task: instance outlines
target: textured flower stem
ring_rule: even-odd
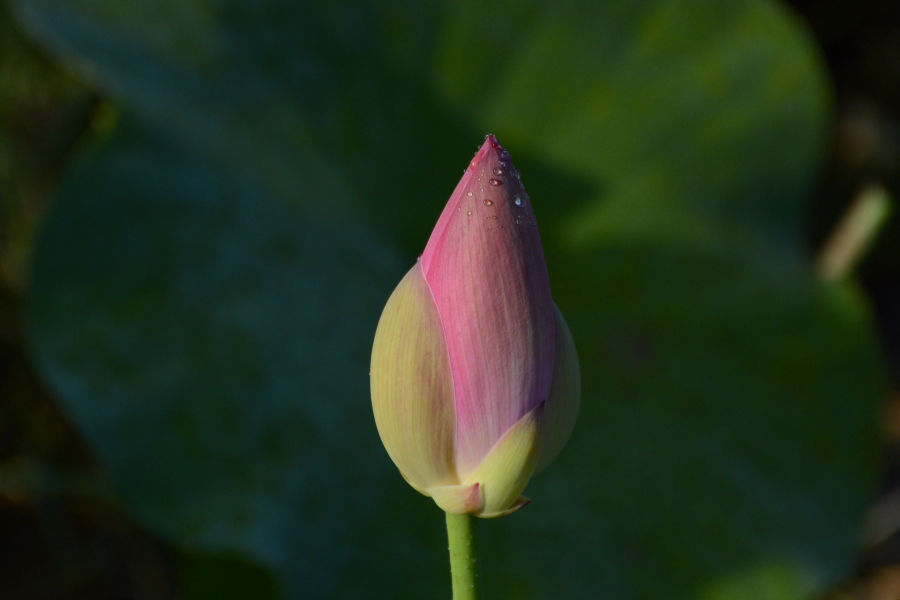
[[[466,514],[459,515],[447,513],[446,517],[448,534],[453,594],[453,600],[476,600],[480,597],[477,576],[475,538],[476,518]]]

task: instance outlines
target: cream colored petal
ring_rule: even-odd
[[[468,477],[466,484],[481,483],[484,500],[484,514],[490,514],[506,511],[515,505],[530,479],[540,453],[540,437],[539,430],[543,403],[527,414],[510,428],[491,449],[487,455]]]
[[[570,437],[576,423],[580,405],[581,387],[580,368],[576,349],[569,329],[561,313],[554,303],[556,319],[556,352],[553,375],[549,397],[546,402],[540,428],[541,444],[541,453],[534,474],[540,472],[556,458]]]
[[[418,262],[407,274],[392,294],[382,314],[376,333],[372,355],[370,381],[373,408],[377,427],[383,443],[391,458],[408,482],[419,491],[435,487],[459,484],[455,468],[455,436],[456,420],[452,380],[447,349],[438,315],[428,286]]]
[[[452,514],[477,514],[483,511],[484,503],[480,484],[476,483],[469,485],[446,486],[428,489],[426,493],[432,497],[437,505],[446,512]]]

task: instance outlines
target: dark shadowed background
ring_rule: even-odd
[[[486,132],[495,133],[517,162],[539,219],[555,300],[566,317],[580,353],[584,389],[580,422],[561,458],[528,486],[529,508],[479,528],[485,599],[727,600],[900,599],[900,396],[892,390],[900,364],[900,218],[888,208],[900,189],[900,9],[876,2],[737,0],[528,1],[0,0],[0,597],[5,600],[396,599],[450,597],[443,514],[402,480],[379,443],[368,399],[368,363],[375,324],[393,287],[421,252],[446,200]]]

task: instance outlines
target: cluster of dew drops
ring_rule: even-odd
[[[492,173],[494,177],[487,180],[490,186],[499,186],[503,185],[502,177],[507,166],[507,162],[511,157],[506,149],[502,149],[500,156],[501,161],[499,167],[493,168]],[[524,208],[527,203],[527,194],[523,193],[515,196],[514,203],[517,207]],[[516,225],[529,224],[525,214],[516,215]],[[492,199],[486,197],[483,201],[484,206],[489,207],[493,206],[494,202]],[[521,176],[518,170],[513,168],[512,172],[518,180],[521,180]],[[485,217],[486,220],[496,220],[498,217],[493,215]],[[473,210],[467,210],[467,216],[471,217],[473,214]],[[464,170],[464,174],[468,172],[472,167],[471,165]],[[473,191],[469,191],[466,196],[473,197]],[[484,139],[489,139],[490,134],[487,134]],[[479,147],[476,151],[476,155],[481,148]],[[461,207],[456,210],[461,211]],[[499,228],[504,228],[501,224]],[[482,187],[481,192],[485,191]]]

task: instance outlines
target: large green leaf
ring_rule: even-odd
[[[60,202],[44,229],[35,261],[30,337],[46,375],[109,470],[119,493],[145,523],[194,547],[246,552],[270,566],[292,560],[292,568],[315,582],[330,579],[354,548],[341,537],[356,531],[371,509],[363,499],[390,473],[371,422],[366,371],[371,339],[382,302],[403,270],[383,241],[363,226],[343,220],[300,219],[223,168],[156,138],[125,131],[72,173],[60,191]],[[319,547],[317,563],[303,559],[310,547]]]
[[[540,567],[537,548],[554,557],[552,572],[531,583],[532,597],[591,597],[590,589],[607,588],[606,597],[726,599],[742,590],[757,598],[803,598],[849,567],[858,532],[854,518],[865,506],[874,452],[874,409],[877,403],[879,358],[865,332],[865,315],[851,289],[818,286],[790,256],[744,243],[701,248],[613,243],[593,251],[569,255],[549,266],[556,275],[556,296],[570,323],[583,363],[585,393],[580,423],[560,462],[527,491],[531,495],[550,499],[535,505],[528,519],[503,521],[491,550],[496,553],[507,547],[508,584]],[[764,584],[773,586],[754,596],[751,591]],[[509,542],[527,536],[534,545]]]
[[[290,598],[423,598],[449,595],[441,513],[402,482],[378,442],[368,402],[368,356],[376,318],[391,289],[419,249],[485,127],[500,135],[519,165],[542,223],[554,292],[581,354],[585,390],[582,416],[569,449],[528,489],[534,504],[512,517],[483,525],[483,574],[490,598],[801,598],[845,573],[854,549],[855,529],[869,491],[879,370],[863,306],[850,287],[825,287],[814,280],[797,248],[797,222],[820,147],[827,100],[815,53],[792,18],[771,1],[493,4],[333,3],[233,0],[127,3],[110,0],[17,0],[24,22],[56,53],[135,115],[67,177],[37,250],[28,334],[41,369],[108,468],[121,497],[143,522],[196,549],[246,557],[275,573]]]
[[[476,132],[492,131],[538,163],[582,184],[582,197],[546,196],[560,204],[568,235],[582,241],[608,231],[650,231],[653,236],[705,233],[705,217],[796,226],[824,138],[827,101],[823,70],[801,27],[777,3],[757,0],[687,2],[671,0],[614,3],[573,0],[528,3],[500,0],[487,5],[473,1],[418,5],[410,2],[316,2],[208,0],[121,3],[113,0],[17,0],[30,29],[96,84],[186,139],[255,174],[284,198],[310,206],[327,197],[328,212],[362,210],[420,247],[422,232],[413,225],[430,219],[418,199],[441,199],[440,190],[454,182],[463,148],[473,150]],[[437,187],[415,185],[413,197],[396,183],[435,177]]]

